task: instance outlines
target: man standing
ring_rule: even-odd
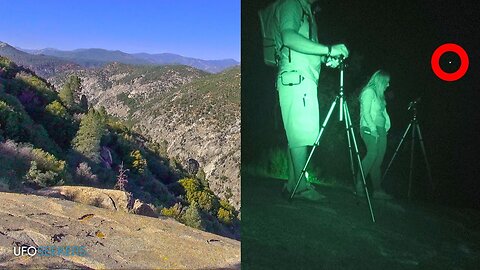
[[[317,96],[317,86],[322,62],[329,57],[348,57],[348,50],[344,44],[329,46],[318,43],[317,26],[311,10],[311,5],[318,0],[279,0],[275,13],[275,17],[277,28],[275,40],[278,51],[278,66],[277,87],[283,122],[288,142],[288,153],[289,175],[288,182],[283,189],[291,194],[300,176],[307,159],[307,148],[315,143],[319,130],[320,123],[319,118],[319,108]],[[298,187],[294,198],[300,198],[314,201],[319,200],[323,197],[303,177]]]

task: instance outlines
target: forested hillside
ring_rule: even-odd
[[[210,74],[188,66],[137,66],[113,63],[99,69],[90,69],[74,70],[61,73],[48,80],[60,89],[71,75],[82,78],[82,88],[80,92],[88,98],[90,104],[96,108],[104,107],[108,113],[121,119],[135,130],[151,140],[157,142],[169,157],[186,166],[186,160],[195,159],[199,165],[199,174],[204,175],[208,181],[204,183],[220,197],[227,200],[238,210],[240,209],[240,81],[240,68],[236,67],[217,74]]]
[[[111,189],[117,189],[129,191],[132,196],[150,204],[159,214],[172,217],[189,226],[235,238],[239,238],[239,228],[238,213],[227,201],[219,199],[207,186],[208,180],[197,173],[198,168],[193,161],[188,168],[167,156],[165,148],[160,144],[150,141],[144,136],[133,131],[118,118],[110,116],[104,108],[94,109],[89,103],[87,96],[80,93],[84,83],[78,76],[69,76],[57,91],[44,79],[35,75],[32,71],[18,66],[7,58],[0,57],[0,165],[0,189],[15,192],[25,192],[51,186],[62,185],[80,185]]]

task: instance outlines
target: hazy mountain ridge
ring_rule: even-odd
[[[137,53],[139,54],[132,54],[137,57],[145,60],[152,64],[178,64],[190,66],[209,72],[213,73],[217,73],[229,68],[239,65],[239,62],[232,59],[212,60],[205,60],[188,57],[184,57],[180,55],[168,53],[157,54]]]
[[[45,55],[52,56],[72,61],[86,67],[100,67],[111,62],[117,62],[126,64],[143,65],[167,65],[171,64],[191,66],[211,73],[217,73],[234,66],[239,65],[239,63],[232,59],[210,60],[206,60],[182,56],[177,54],[167,53],[154,54],[144,53],[127,53],[117,50],[116,51],[97,48],[82,49],[78,49],[70,51],[66,51],[49,48],[37,50],[32,50],[17,48],[20,50],[35,55]]]
[[[219,74],[211,74],[186,66],[133,66],[115,63],[99,69],[91,69],[66,72],[54,77],[49,81],[59,88],[70,74],[77,74],[82,80],[83,94],[87,95],[89,101],[97,107],[104,106],[109,113],[127,121],[137,130],[158,143],[166,145],[168,155],[177,159],[183,164],[186,159],[193,158],[197,160],[209,181],[210,187],[218,196],[228,199],[238,210],[240,206],[240,67],[235,67]]]
[[[72,61],[67,60],[52,56],[42,55],[33,55],[19,50],[13,47],[6,43],[0,41],[0,55],[9,58],[17,64],[33,71],[37,74],[42,77],[47,78],[54,75],[54,74],[68,70],[72,70],[81,68],[80,65]]]
[[[45,55],[52,56],[73,61],[85,67],[99,67],[107,63],[114,62],[118,62],[128,64],[149,64],[149,62],[141,59],[139,59],[134,56],[117,50],[113,51],[98,48],[84,49],[78,49],[70,51],[66,51],[50,48],[35,50],[30,50],[19,48],[17,49],[24,51],[33,55]]]

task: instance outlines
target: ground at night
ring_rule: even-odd
[[[338,187],[322,187],[317,188],[328,198],[324,201],[315,203],[300,201],[288,202],[280,196],[283,180],[244,175],[242,179],[242,193],[249,195],[242,198],[242,269],[432,269],[476,269],[480,263],[480,211],[471,209],[459,209],[420,202],[399,200],[385,201],[372,200],[376,223],[372,222],[366,199],[355,197],[349,189]]]

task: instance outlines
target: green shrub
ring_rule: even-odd
[[[46,112],[56,116],[60,117],[64,119],[69,119],[70,117],[67,110],[59,101],[56,100],[46,106],[45,109]]]
[[[201,215],[201,213],[196,203],[189,205],[182,217],[182,221],[185,225],[198,229],[204,230],[205,228]]]
[[[109,129],[110,130],[115,131],[115,132],[120,134],[125,133],[130,133],[130,131],[128,127],[121,121],[112,118],[108,118],[107,121],[107,125]]]
[[[168,142],[165,140],[164,139],[161,143],[153,142],[149,142],[147,143],[147,147],[152,151],[159,156],[167,158],[166,157],[169,155],[167,154]]]
[[[13,78],[16,73],[18,69],[18,66],[13,62],[9,59],[5,57],[1,57],[0,55],[0,77],[6,78],[8,79]]]
[[[202,185],[206,187],[209,187],[209,183],[207,177],[206,179],[206,174],[202,168],[200,168],[196,175],[196,176],[199,180]]]
[[[192,178],[185,178],[178,181],[178,182],[183,188],[184,189],[187,201],[191,202],[193,194],[201,190],[201,186],[199,182],[196,179]]]
[[[34,124],[29,129],[30,137],[31,137],[30,141],[32,142],[35,147],[38,147],[43,149],[57,156],[59,156],[62,151],[60,147],[51,139],[48,133],[43,126],[38,124]]]
[[[170,170],[168,166],[169,165],[166,165],[164,161],[160,160],[154,155],[149,155],[147,161],[148,166],[148,170],[154,174],[156,178],[166,183],[168,179],[170,174]]]
[[[43,187],[52,186],[61,183],[58,178],[58,174],[50,170],[44,171],[39,169],[36,161],[31,161],[31,166],[25,177],[26,181],[36,183],[38,186]]]
[[[0,128],[4,131],[3,136],[10,139],[20,142],[27,142],[32,143],[37,147],[39,147],[56,154],[60,152],[59,148],[50,138],[43,126],[35,123],[26,112],[23,106],[16,97],[4,93],[0,93]]]
[[[22,128],[23,122],[24,120],[21,113],[15,111],[13,107],[8,104],[4,101],[0,100],[0,128],[4,130],[6,136],[13,139],[18,140],[25,140],[28,135],[24,131]]]
[[[34,182],[41,186],[61,184],[70,178],[66,169],[66,165],[65,161],[59,160],[51,154],[44,151],[44,150],[36,148],[29,144],[17,143],[11,140],[7,140],[6,142],[0,143],[0,177],[5,177],[10,180],[10,185],[17,187],[21,186],[21,181],[26,180],[30,182]]]
[[[204,190],[195,192],[189,201],[190,203],[195,202],[197,202],[200,208],[205,211],[211,213],[215,213],[218,208],[219,205],[218,200],[211,190]]]
[[[176,219],[177,220],[181,220],[182,210],[182,206],[180,203],[176,203],[176,204],[169,208],[164,208],[161,210],[161,214],[165,216],[171,217]]]
[[[234,216],[231,212],[223,208],[220,208],[218,211],[217,216],[218,220],[223,223],[228,225],[232,224]]]
[[[76,124],[67,110],[61,103],[56,100],[46,106],[45,111],[45,115],[41,121],[48,131],[50,135],[58,145],[65,149],[70,147],[70,143],[75,135],[76,131]]]
[[[211,213],[215,213],[219,206],[219,202],[216,196],[210,190],[205,188],[201,185],[197,179],[191,178],[185,178],[178,181],[183,188],[185,192],[185,197],[191,206],[191,204],[197,203],[200,208],[205,211]]]
[[[144,175],[147,168],[147,160],[143,158],[143,157],[140,151],[139,150],[135,150],[130,153],[131,165],[132,169],[136,172],[141,175]]]
[[[223,200],[220,200],[220,207],[217,213],[217,217],[219,221],[225,224],[230,225],[232,224],[235,217],[235,211],[234,207],[230,205],[227,201]]]
[[[169,191],[167,187],[161,182],[158,180],[154,178],[152,178],[151,181],[148,181],[145,186],[145,190],[149,192],[158,196],[161,195],[159,196],[166,197],[163,195],[168,195],[169,198],[172,198],[173,196]]]
[[[17,87],[23,88],[22,90],[26,88],[29,88],[34,90],[48,103],[56,99],[57,95],[55,91],[48,86],[47,83],[40,78],[24,72],[19,72],[21,73],[17,73],[16,78],[18,84]]]
[[[39,168],[46,171],[52,171],[59,174],[60,175],[65,173],[66,169],[66,165],[65,161],[59,160],[56,157],[49,153],[41,149],[36,148],[32,150],[33,157],[34,159],[38,164]]]

